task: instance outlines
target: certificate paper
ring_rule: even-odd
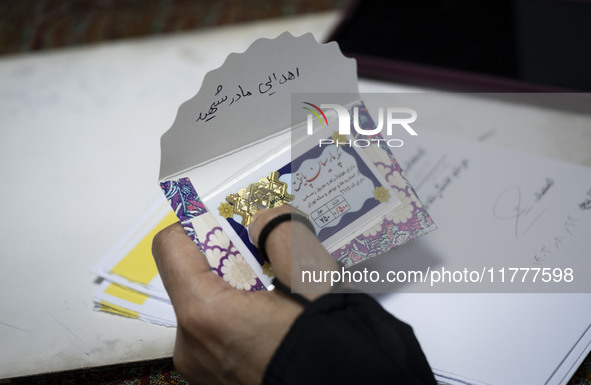
[[[226,233],[230,235],[239,251],[266,287],[270,283],[271,273],[258,251],[250,241],[247,228],[249,220],[248,210],[253,214],[260,209],[276,206],[273,194],[286,196],[290,205],[308,217],[316,232],[317,237],[329,252],[333,252],[370,228],[386,213],[396,209],[402,202],[361,148],[332,145],[319,146],[314,140],[307,140],[288,151],[284,150],[276,157],[223,188],[203,198],[203,202]],[[319,135],[327,136],[331,129],[326,127]]]
[[[314,147],[280,170],[285,172],[279,177],[291,185],[291,190],[295,198],[292,205],[307,214],[315,228],[318,237],[321,242],[326,242],[327,249],[331,251],[338,242],[335,237],[339,232],[343,231],[355,221],[359,222],[364,215],[369,216],[377,211],[385,211],[400,203],[398,197],[387,187],[387,183],[374,166],[356,147],[338,146],[332,144],[322,147]]]

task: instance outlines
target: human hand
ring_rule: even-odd
[[[174,356],[176,369],[191,382],[197,384],[260,384],[266,368],[274,353],[295,320],[304,308],[278,291],[247,292],[234,289],[220,277],[210,271],[206,258],[186,234],[181,224],[177,223],[159,232],[154,239],[152,249],[162,280],[172,302],[178,322]],[[267,239],[266,249],[277,277],[287,284],[291,283],[291,269],[290,254],[293,234],[301,234],[292,230],[292,222],[284,222],[273,230]],[[301,226],[302,248],[294,248],[308,265],[317,255],[322,262],[327,258],[332,259],[312,234],[301,224],[293,222],[294,228]],[[259,212],[249,229],[251,238],[257,240],[261,230],[268,220],[291,209],[285,206]],[[307,297],[313,299],[320,294],[316,292]]]
[[[273,272],[276,278],[289,287],[295,292],[300,294],[308,300],[313,300],[331,290],[330,279],[317,282],[309,282],[302,277],[302,272],[316,272],[315,276],[319,276],[336,269],[338,266],[334,259],[319,242],[315,235],[303,224],[298,221],[293,220],[281,223],[272,230],[271,235],[267,238],[265,247],[273,268]],[[269,221],[278,216],[292,212],[294,208],[284,205],[268,210],[262,210],[255,213],[249,226],[249,233],[252,243],[260,249],[258,243],[262,230]]]

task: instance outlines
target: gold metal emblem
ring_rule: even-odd
[[[333,141],[333,142],[337,144],[337,146],[343,146],[348,143],[348,139],[346,135],[340,135],[338,131],[334,131],[331,137]]]
[[[270,263],[266,261],[263,263],[262,268],[264,274],[269,277],[273,277],[274,275],[273,269]]]
[[[273,171],[268,177],[262,178],[257,182],[250,184],[247,188],[241,189],[236,193],[231,194],[226,197],[226,202],[222,202],[218,208],[220,215],[226,218],[232,217],[235,214],[242,216],[241,224],[247,227],[250,223],[253,214],[260,210],[280,206],[293,200],[295,197],[287,192],[287,184],[279,180],[279,172]]]
[[[383,186],[379,186],[374,190],[373,194],[375,198],[375,199],[382,203],[388,202],[391,196],[388,190],[388,189]]]

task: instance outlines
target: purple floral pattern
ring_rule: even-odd
[[[405,177],[403,171],[385,142],[380,140],[380,147],[384,152],[379,157],[374,153],[367,154],[393,190],[397,192],[402,204],[394,212],[387,214],[383,222],[366,231],[332,253],[333,257],[347,267],[357,264],[434,230],[436,227],[414,190]],[[351,108],[358,107],[360,128],[372,130],[375,126],[372,119],[363,103],[359,103]],[[381,134],[370,136],[358,135],[358,138],[377,139],[382,139]]]
[[[265,290],[264,286],[236,248],[221,228],[217,226],[210,229],[207,233],[201,245],[201,249],[207,258],[212,270],[235,288],[253,291],[260,290]]]
[[[253,291],[260,290],[266,290],[264,286],[225,233],[217,226],[209,226],[213,219],[200,199],[189,178],[184,178],[165,181],[160,184],[168,201],[188,235],[206,256],[212,270],[235,288]],[[204,228],[208,230],[203,233]]]
[[[207,211],[204,205],[201,201],[189,178],[188,177],[175,180],[171,180],[160,183],[166,198],[170,203],[177,216],[181,222],[188,220],[204,213]]]

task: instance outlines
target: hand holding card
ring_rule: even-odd
[[[212,269],[234,287],[249,290],[260,290],[271,285],[273,270],[250,241],[247,227],[256,211],[288,204],[309,219],[319,240],[329,253],[344,266],[351,266],[433,230],[435,225],[402,175],[398,164],[387,146],[380,145],[380,134],[365,137],[339,134],[339,120],[332,114],[321,111],[323,118],[311,124],[310,108],[300,108],[304,105],[340,104],[347,111],[355,113],[364,130],[376,128],[358,93],[354,62],[341,55],[334,43],[319,45],[309,34],[297,38],[285,33],[273,40],[262,39],[256,42],[243,54],[232,54],[221,68],[208,74],[199,93],[181,107],[173,126],[162,138],[161,186],[189,236],[205,253]],[[360,138],[373,140],[373,146],[359,147],[349,145]],[[217,245],[212,239],[224,239]],[[228,90],[240,89],[235,95]]]

